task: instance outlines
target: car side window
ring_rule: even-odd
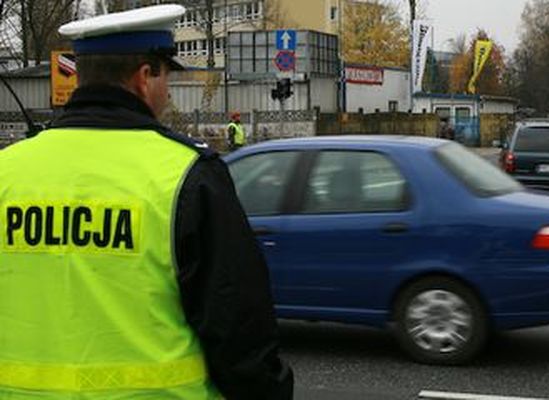
[[[291,151],[282,151],[278,152],[264,153],[249,156],[234,162],[229,165],[229,169],[234,181],[237,193],[247,215],[273,215],[278,213],[281,200],[284,194],[285,188],[298,156],[301,152]]]
[[[395,164],[387,157],[381,154],[373,152],[345,151],[325,151],[320,154],[311,174],[306,191],[303,213],[350,213],[402,211],[407,207],[406,184],[405,180]]]

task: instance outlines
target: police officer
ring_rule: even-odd
[[[228,140],[229,146],[229,150],[232,151],[236,150],[242,147],[246,144],[246,136],[244,128],[241,122],[241,117],[240,112],[233,112],[230,118],[231,118],[230,122],[227,127]]]
[[[204,146],[174,133],[157,122],[168,99],[168,69],[177,68],[171,27],[185,10],[179,5],[163,5],[103,16],[62,26],[59,32],[72,39],[77,58],[80,83],[61,117],[36,137],[11,146],[0,154],[0,390],[0,397],[13,400],[46,399],[217,399],[292,399],[293,377],[291,369],[278,357],[278,336],[266,266],[238,201],[227,168],[217,155]]]

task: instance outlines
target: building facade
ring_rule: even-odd
[[[334,34],[339,31],[340,21],[339,6],[342,0],[213,0],[213,15],[210,19],[204,5],[204,0],[199,7],[188,7],[187,12],[176,25],[175,34],[179,55],[188,65],[198,67],[206,66],[209,50],[209,46],[213,46],[215,67],[223,67],[225,62],[226,39],[230,31],[251,31],[275,29],[291,29],[310,30]],[[208,39],[208,31],[211,19],[211,40]]]

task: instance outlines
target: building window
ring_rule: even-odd
[[[388,104],[389,112],[398,112],[398,101],[389,101],[389,106]]]
[[[332,21],[336,21],[338,17],[338,11],[337,7],[331,7],[330,10],[330,20]]]
[[[437,107],[435,108],[435,112],[439,117],[441,119],[449,119],[451,116],[451,109],[448,107]]]
[[[260,20],[263,16],[263,5],[261,1],[254,1],[250,2],[228,5],[225,10],[225,6],[214,6],[213,23],[216,24],[222,24],[226,22],[238,23],[247,21]],[[200,25],[202,18],[201,14],[204,12],[204,8],[189,10],[176,24],[176,28],[191,28]]]
[[[225,49],[225,38],[216,38],[214,44],[214,50],[215,54],[223,54]]]
[[[177,47],[179,57],[192,56],[196,56],[200,55],[204,56],[208,54],[208,50],[209,48],[207,40],[204,39],[200,40],[195,40],[178,42],[176,45]],[[226,42],[226,38],[216,38],[213,43],[214,49],[214,53],[218,55],[224,54]]]

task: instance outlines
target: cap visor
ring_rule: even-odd
[[[173,57],[167,56],[166,59],[166,63],[167,61],[168,65],[172,71],[182,71],[187,69],[182,62],[178,57],[174,56]]]

